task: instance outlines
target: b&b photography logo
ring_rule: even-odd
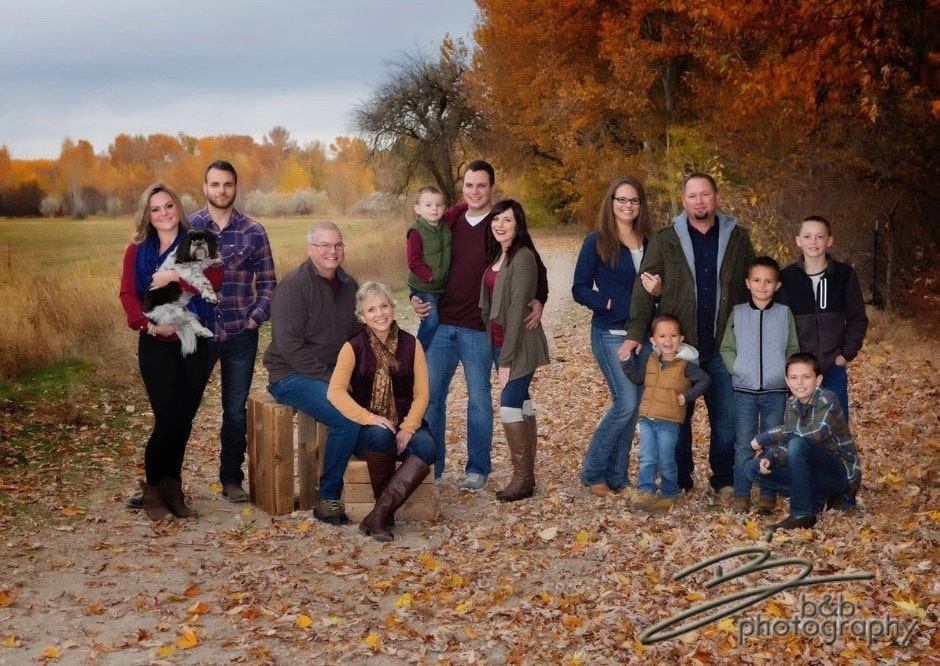
[[[786,618],[771,614],[743,615],[742,611],[787,590],[817,587],[872,579],[873,575],[866,572],[850,572],[811,577],[814,564],[805,558],[777,558],[772,555],[769,545],[761,544],[730,550],[693,565],[675,574],[673,580],[678,581],[710,568],[712,577],[703,583],[705,589],[717,588],[736,581],[735,590],[720,597],[693,606],[646,630],[639,639],[642,644],[649,645],[676,637],[730,616],[735,618],[739,645],[751,640],[788,636],[801,636],[819,639],[830,645],[842,636],[864,638],[870,644],[879,640],[891,640],[903,646],[909,643],[918,625],[917,620],[902,620],[890,616],[864,617],[856,602],[842,594],[822,593],[816,596],[802,591],[792,617]],[[750,587],[748,577],[753,574],[758,575],[763,583]],[[777,582],[765,583],[775,573],[783,579]]]

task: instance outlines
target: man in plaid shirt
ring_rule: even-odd
[[[242,468],[246,449],[247,415],[246,405],[251,386],[258,347],[258,328],[270,315],[271,298],[276,284],[275,268],[268,238],[262,225],[234,208],[237,190],[237,173],[231,163],[220,160],[208,165],[205,174],[204,191],[207,201],[207,207],[189,216],[193,227],[211,230],[219,236],[220,255],[224,263],[224,273],[221,296],[216,310],[215,337],[209,342],[213,368],[216,361],[220,361],[223,416],[220,435],[221,445],[219,477],[225,498],[234,503],[247,502],[248,496],[242,486],[244,475]]]

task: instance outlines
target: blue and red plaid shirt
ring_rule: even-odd
[[[220,301],[216,310],[215,334],[220,342],[228,338],[245,330],[249,317],[259,325],[270,317],[271,298],[277,282],[272,254],[267,234],[260,223],[234,209],[228,225],[222,231],[212,219],[207,207],[192,214],[189,220],[195,228],[208,229],[219,236],[219,251],[224,263],[224,274]]]

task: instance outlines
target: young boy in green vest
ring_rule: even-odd
[[[414,206],[417,218],[408,231],[406,237],[406,255],[409,272],[408,282],[412,295],[431,305],[429,312],[421,321],[416,336],[423,348],[427,350],[439,325],[438,302],[447,282],[451,260],[452,242],[452,232],[448,225],[442,222],[445,207],[444,194],[434,186],[425,186],[418,190]]]

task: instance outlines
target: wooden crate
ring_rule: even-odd
[[[250,394],[247,405],[248,411],[248,480],[250,501],[270,515],[288,514],[296,509],[312,509],[316,501],[319,477],[322,470],[323,455],[328,429],[308,415],[279,403],[268,392]]]
[[[342,497],[347,515],[352,522],[360,522],[372,509],[374,505],[373,493],[366,462],[355,459],[351,459],[344,476],[344,487]],[[397,521],[423,521],[437,519],[436,487],[433,482],[433,469],[395,515]]]

